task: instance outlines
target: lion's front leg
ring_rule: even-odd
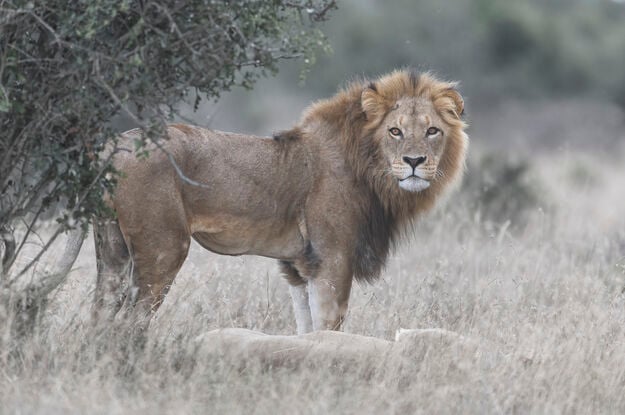
[[[302,277],[293,262],[289,261],[280,261],[280,266],[285,278],[289,284],[289,289],[293,304],[293,308],[296,321],[297,329],[297,334],[304,334],[313,331],[313,328],[309,303],[309,298],[306,279]]]
[[[308,290],[310,309],[311,311],[313,330],[340,330],[343,322],[347,313],[349,297],[352,283],[352,275],[347,266],[338,266],[334,270],[326,269],[322,267],[314,278],[308,281]]]
[[[290,293],[293,303],[298,335],[304,334],[313,331],[313,325],[309,303],[308,289],[306,283],[298,285],[292,285],[289,287]]]

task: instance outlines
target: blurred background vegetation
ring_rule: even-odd
[[[336,53],[320,61],[320,70],[310,77],[309,86],[322,93],[328,93],[350,73],[374,74],[407,65],[434,70],[446,76],[464,81],[464,91],[472,100],[474,105],[488,105],[494,99],[517,98],[567,97],[583,95],[609,99],[624,106],[625,58],[625,5],[607,0],[534,0],[519,2],[487,0],[468,0],[460,2],[451,0],[430,1],[426,0],[365,1],[343,0],[341,8],[327,25],[327,32]]]

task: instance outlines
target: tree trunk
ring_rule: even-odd
[[[33,333],[39,320],[47,305],[48,295],[55,289],[61,286],[65,281],[79,253],[86,234],[86,228],[78,227],[69,232],[64,250],[58,262],[53,265],[51,271],[37,272],[27,284],[22,284],[13,282],[7,283],[8,277],[4,276],[3,288],[0,294],[2,305],[7,306],[9,311],[8,316],[11,326],[11,334],[19,338]],[[9,249],[5,248],[5,254]],[[9,246],[5,241],[5,246]]]

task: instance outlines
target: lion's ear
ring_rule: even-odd
[[[383,117],[386,111],[386,103],[383,97],[378,93],[376,84],[372,83],[363,90],[361,97],[361,103],[362,109],[366,115],[368,122],[376,122]]]
[[[459,120],[464,113],[464,101],[462,97],[458,91],[454,88],[450,88],[445,91],[444,95],[451,99],[454,105],[453,115]]]

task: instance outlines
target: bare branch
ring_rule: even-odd
[[[24,291],[26,295],[29,299],[40,299],[44,298],[52,291],[61,285],[65,280],[80,251],[82,244],[87,232],[86,228],[78,227],[69,232],[64,250],[60,260],[55,264],[55,268],[51,271],[46,271],[28,284]],[[60,232],[55,235],[54,240],[60,233]]]

